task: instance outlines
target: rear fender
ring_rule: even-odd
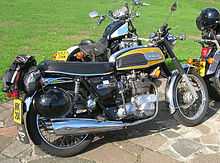
[[[67,49],[67,51],[69,55],[73,52],[79,48],[78,44],[77,46],[73,46]]]
[[[174,101],[174,91],[173,89],[178,76],[180,75],[178,71],[176,70],[174,70],[171,74],[171,75],[168,80],[166,86],[166,101],[168,102],[170,111],[170,114],[174,114],[176,110],[176,107]],[[194,69],[194,67],[188,64],[182,64],[182,66],[186,74],[188,74],[191,69]]]
[[[28,97],[24,100],[23,113],[23,123],[22,125],[18,125],[17,127],[18,131],[18,137],[21,142],[25,144],[30,144],[31,140],[29,134],[27,126],[27,120],[28,112],[30,111],[31,107],[32,103],[33,105],[33,100],[35,93],[32,97]]]

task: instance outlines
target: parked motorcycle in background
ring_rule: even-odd
[[[114,11],[110,11],[105,15],[99,15],[97,11],[94,11],[88,14],[92,19],[97,19],[97,24],[101,24],[104,20],[108,18],[111,22],[106,28],[100,40],[96,42],[92,40],[82,40],[79,45],[74,46],[64,51],[59,51],[53,55],[53,60],[66,61],[108,61],[108,58],[114,53],[122,49],[130,47],[134,47],[140,45],[141,45],[141,41],[137,41],[137,37],[138,37],[136,29],[132,21],[137,17],[139,17],[137,10],[141,7],[148,4],[144,3],[139,0],[133,0],[131,7],[126,3],[123,7],[119,9]]]
[[[167,24],[163,24],[155,33],[151,35],[150,39],[138,38],[138,40],[147,41],[147,45],[125,48],[110,56],[109,62],[68,62],[46,61],[36,66],[36,62],[33,57],[27,56],[18,56],[4,77],[4,90],[11,97],[15,98],[13,116],[14,120],[18,125],[19,130],[18,134],[21,141],[28,143],[30,138],[37,146],[47,153],[58,156],[64,157],[76,155],[86,149],[93,139],[95,134],[110,131],[116,131],[147,122],[154,119],[160,110],[158,105],[159,101],[158,87],[160,86],[159,78],[162,75],[169,79],[166,88],[166,94],[170,112],[179,123],[188,126],[194,126],[202,122],[208,107],[208,95],[206,85],[202,78],[194,71],[193,67],[188,66],[182,67],[175,54],[172,49],[175,45],[177,37],[170,33],[171,28]],[[167,58],[171,58],[175,70],[170,73],[165,62]],[[172,12],[174,8],[175,3],[172,7]]]
[[[199,30],[202,31],[202,39],[198,41],[197,42],[202,46],[201,50],[201,54],[200,58],[196,59],[189,58],[188,63],[196,67],[198,72],[205,80],[209,88],[210,96],[216,100],[220,100],[220,43],[220,14],[218,10],[214,8],[207,8],[203,10],[202,10],[200,15],[197,19],[196,23]]]

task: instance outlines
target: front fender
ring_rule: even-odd
[[[220,62],[220,51],[217,51],[214,56],[213,59],[214,57],[214,62],[212,65],[211,63],[207,71],[206,75],[211,75],[215,73]]]
[[[174,114],[176,110],[176,107],[174,101],[174,94],[173,96],[174,91],[173,89],[178,76],[180,75],[178,71],[176,70],[174,70],[171,74],[171,75],[168,80],[166,86],[166,101],[168,102],[171,115],[172,114]],[[195,69],[194,68],[192,65],[186,64],[182,64],[182,66],[186,74],[188,74],[191,69]]]

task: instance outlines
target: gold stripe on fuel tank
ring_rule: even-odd
[[[117,58],[119,59],[126,56],[137,53],[147,54],[146,53],[154,52],[161,53],[161,50],[158,48],[146,48],[148,47],[144,48],[136,49],[126,52],[125,54],[123,54]]]
[[[146,65],[138,65],[134,66],[122,67],[117,67],[117,70],[124,70],[139,69],[147,68],[160,63],[164,62],[165,60],[164,54],[162,52],[159,48],[146,48],[148,47],[144,48],[136,49],[126,52],[125,54],[123,54],[117,58],[117,60],[124,57],[131,55],[139,54],[140,56],[140,54],[147,55],[147,53],[155,52],[160,54],[161,56],[161,58],[156,60],[147,61]]]

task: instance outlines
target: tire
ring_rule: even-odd
[[[182,110],[179,106],[177,94],[177,87],[182,78],[180,75],[178,76],[176,81],[174,85],[173,94],[174,98],[174,102],[176,109],[176,111],[173,116],[177,121],[186,126],[191,127],[195,126],[203,122],[204,118],[206,115],[208,107],[208,103],[209,99],[208,94],[208,90],[205,82],[196,72],[192,71],[190,71],[189,76],[193,77],[198,81],[199,81],[201,89],[198,89],[204,92],[202,92],[202,96],[201,103],[199,103],[200,108],[196,112],[194,117],[190,117],[184,114]],[[190,106],[190,107],[186,109],[186,111],[191,112],[192,106]],[[200,98],[196,100],[200,100]],[[195,103],[192,104],[195,105]],[[196,105],[195,108],[197,108]],[[202,104],[204,105],[201,105]]]
[[[210,78],[206,79],[206,82],[209,89],[208,88],[210,96],[213,100],[218,101],[220,101],[220,66],[219,64],[217,68],[214,76]]]
[[[71,147],[61,149],[54,146],[53,145],[48,143],[42,136],[42,134],[40,134],[37,123],[37,115],[36,111],[33,110],[35,109],[31,109],[28,114],[27,119],[27,126],[30,138],[32,139],[33,143],[43,151],[48,154],[55,156],[62,157],[67,157],[74,156],[82,152],[82,151],[86,149],[86,148],[90,143],[93,140],[93,136],[88,135],[83,141],[78,144]]]

